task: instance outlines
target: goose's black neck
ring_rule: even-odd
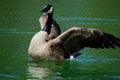
[[[53,13],[47,14],[48,16],[48,18],[46,22],[45,26],[42,30],[42,31],[46,31],[49,35],[50,32],[53,19]]]

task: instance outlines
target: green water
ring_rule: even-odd
[[[31,59],[28,54],[27,49],[28,49],[29,43],[32,37],[36,32],[40,30],[39,24],[38,20],[41,14],[39,11],[45,4],[49,3],[53,4],[55,8],[54,17],[57,21],[61,27],[62,31],[64,31],[69,28],[75,26],[88,28],[96,28],[115,35],[119,37],[120,37],[120,0],[30,0],[1,0],[0,3],[0,80],[120,80],[120,48],[115,49],[103,49],[105,50],[97,49],[99,50],[91,49],[87,48],[81,51],[83,54],[77,58],[73,60],[69,60],[60,62],[52,61],[36,61]]]

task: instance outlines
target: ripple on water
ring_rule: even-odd
[[[7,29],[5,28],[1,28],[0,31],[16,31],[16,29],[14,28]]]
[[[82,55],[75,59],[73,59],[73,61],[81,63],[93,63],[97,62],[102,63],[107,63],[105,62],[109,63],[113,63],[118,62],[120,61],[120,59],[116,58],[111,58],[99,57],[92,55],[86,54],[88,55]]]
[[[107,21],[120,22],[120,19],[116,19],[106,18],[94,18],[82,17],[61,17],[57,19],[60,20],[65,21],[78,20],[87,20],[94,21],[92,20],[97,21]]]
[[[0,77],[8,78],[15,79],[16,77],[16,76],[9,74],[0,74]]]
[[[0,32],[0,33],[9,34],[26,34],[31,35],[37,33],[35,32],[26,32],[28,31],[25,32],[21,32],[23,31],[19,32],[15,30],[17,29],[13,28],[7,29],[3,28],[3,30],[1,27]],[[1,34],[0,36],[2,36]]]
[[[7,33],[18,34],[27,34],[32,35],[30,34],[35,34],[37,32],[5,32]]]
[[[119,74],[118,76],[108,75],[104,75],[104,77],[109,78],[120,79],[120,78]]]

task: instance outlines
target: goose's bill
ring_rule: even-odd
[[[41,12],[46,12],[47,10],[46,9],[42,9],[42,10],[39,11]]]
[[[45,6],[42,10],[39,11],[41,12],[46,12],[50,9],[49,8]]]

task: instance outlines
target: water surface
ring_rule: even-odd
[[[62,31],[62,32],[66,30],[71,27],[75,26],[89,28],[95,28],[115,35],[119,37],[120,37],[120,4],[119,6],[120,1],[118,0],[71,0],[67,1],[56,0],[58,1],[52,0],[37,0],[33,1],[25,0],[10,0],[12,1],[6,0],[7,1],[2,0],[0,3],[1,7],[0,12],[0,80],[120,80],[120,48],[114,49],[102,49],[95,50],[97,49],[91,49],[87,48],[81,51],[83,54],[77,58],[72,60],[60,61],[44,61],[46,60],[38,61],[34,60],[30,57],[29,56],[27,51],[29,44],[30,41],[33,35],[40,30],[39,24],[38,20],[41,14],[39,11],[44,5],[48,3],[52,3],[53,4],[55,8],[54,17],[57,21],[61,27]]]

